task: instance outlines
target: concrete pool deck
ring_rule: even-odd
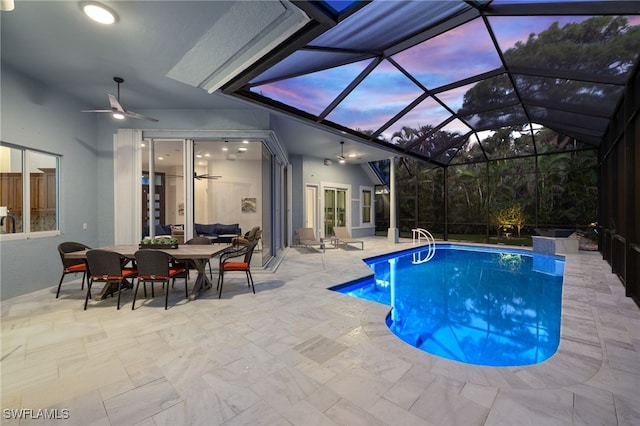
[[[327,288],[371,273],[360,259],[412,247],[407,239],[393,246],[383,237],[364,238],[364,251],[357,248],[319,250],[291,247],[275,272],[255,272],[256,295],[248,291],[243,274],[229,276],[221,301],[213,290],[194,302],[187,302],[179,285],[170,293],[169,310],[164,311],[163,296],[145,300],[132,312],[130,292],[123,295],[123,310],[115,310],[115,298],[91,303],[87,311],[82,311],[84,295],[78,280],[63,285],[60,299],[54,299],[59,271],[53,271],[50,288],[2,302],[2,409],[68,409],[70,417],[59,424],[150,425],[178,424],[357,425],[399,425],[588,424],[627,425],[640,424],[637,400],[640,393],[640,311],[632,300],[624,296],[624,287],[597,251],[566,255],[561,343],[557,354],[542,364],[524,367],[479,367],[435,357],[410,346],[393,336],[384,323],[389,307],[327,290]],[[3,424],[31,424],[27,420],[3,419]]]

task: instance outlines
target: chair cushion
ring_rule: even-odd
[[[97,280],[107,280],[111,281],[122,280],[137,274],[137,269],[133,268],[125,268],[124,270],[123,268],[121,275],[117,276],[105,275],[95,275],[91,277],[92,279]]]
[[[249,266],[247,263],[243,262],[225,262],[223,265],[223,269],[226,271],[244,271],[249,270]]]
[[[175,275],[177,275],[186,272],[186,268],[183,266],[173,266],[169,268],[169,276],[172,277]]]
[[[64,270],[65,273],[78,272],[85,272],[86,270],[86,265],[85,263],[81,263],[81,264],[72,265],[68,267],[67,266]]]
[[[159,280],[157,281],[165,280],[165,281],[169,279],[169,277],[162,275],[139,275],[138,278],[140,281],[144,281]]]
[[[137,268],[123,268],[122,273],[122,277],[125,278],[129,277],[133,275],[136,275],[138,272]]]

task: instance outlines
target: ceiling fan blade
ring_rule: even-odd
[[[125,110],[123,106],[119,103],[120,88],[120,84],[124,82],[123,78],[118,77],[114,77],[114,81],[118,84],[118,97],[108,94],[109,103],[112,109],[108,110],[84,110],[81,112],[88,112],[107,113],[120,114],[126,117],[137,119],[145,120],[154,122],[158,122],[159,120],[152,117],[146,116],[142,114],[131,111]]]
[[[109,102],[113,112],[119,112],[123,114],[125,114],[125,110],[124,109],[121,105],[118,100],[114,95],[108,94]]]
[[[145,115],[130,111],[126,110],[124,110],[123,114],[127,117],[138,119],[146,120],[154,122],[158,122],[159,120],[152,117],[146,116]]]
[[[217,175],[212,175],[206,174],[198,175],[194,173],[194,178],[197,180],[205,179],[216,180],[222,177],[223,176]]]
[[[119,112],[125,116],[130,118],[146,120],[154,122],[158,122],[160,120],[131,111],[125,110],[122,106],[117,98],[109,93],[109,101],[112,108],[114,112]]]

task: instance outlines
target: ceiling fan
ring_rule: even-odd
[[[197,180],[204,180],[202,179],[209,180],[216,180],[221,178],[223,176],[217,175],[211,175],[207,173],[198,175],[198,174],[194,172],[194,178]]]
[[[117,84],[117,97],[110,94],[108,94],[109,102],[112,109],[98,110],[84,110],[81,112],[113,113],[113,117],[117,119],[123,119],[126,117],[138,119],[146,120],[154,122],[158,122],[159,120],[148,116],[124,109],[120,103],[120,86],[124,81],[124,79],[120,77],[113,77],[113,79]]]
[[[220,175],[211,175],[207,173],[202,174],[198,174],[194,171],[194,179],[199,180],[216,180],[222,178],[222,176]],[[183,175],[166,175],[166,177],[171,178],[183,178]]]
[[[341,154],[335,157],[337,157],[339,161],[339,163],[345,163],[346,159],[344,155],[344,141],[340,141],[341,147]]]

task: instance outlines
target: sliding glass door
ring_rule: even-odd
[[[324,236],[326,237],[334,235],[333,227],[338,226],[346,226],[346,221],[347,213],[346,209],[347,205],[347,190],[336,188],[324,188]]]
[[[184,169],[184,140],[151,140],[144,140],[142,160],[142,222],[143,236],[152,235],[169,235],[173,233],[181,236],[184,228],[184,204],[185,200]],[[150,177],[153,176],[153,185]]]

